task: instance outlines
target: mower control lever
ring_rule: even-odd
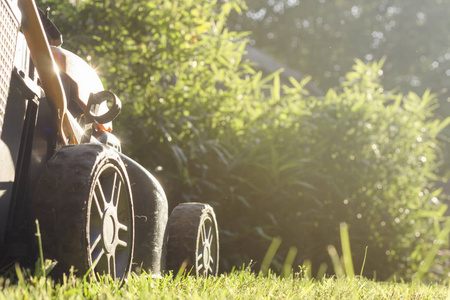
[[[100,124],[104,124],[110,122],[115,119],[120,112],[122,105],[120,99],[113,93],[109,91],[101,91],[97,93],[92,93],[90,94],[85,113],[86,123],[91,123],[94,121]],[[92,110],[93,106],[98,105],[108,100],[112,100],[112,106],[104,113],[100,115],[93,114]]]

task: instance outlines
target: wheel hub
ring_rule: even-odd
[[[116,227],[117,219],[115,216],[115,210],[112,208],[108,208],[105,212],[103,217],[102,226],[102,231],[104,246],[105,250],[109,253],[113,252],[115,247],[117,236],[116,232],[117,226]]]

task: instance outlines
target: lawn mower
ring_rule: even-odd
[[[217,222],[212,207],[201,203],[181,203],[169,214],[165,192],[153,175],[135,161],[122,153],[119,139],[111,133],[113,120],[118,115],[122,107],[120,99],[112,92],[105,90],[94,70],[81,58],[62,47],[61,33],[49,18],[48,13],[38,9],[33,0],[0,0],[0,245],[0,268],[3,272],[16,262],[31,269],[41,249],[44,257],[57,263],[50,274],[57,278],[72,271],[79,276],[89,274],[110,276],[116,280],[123,280],[131,272],[146,272],[157,276],[170,271],[176,274],[180,269],[197,276],[209,276],[218,274],[219,252],[219,239]],[[35,234],[40,230],[41,244]]]

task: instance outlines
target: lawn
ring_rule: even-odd
[[[35,278],[19,274],[19,280],[11,284],[8,279],[0,279],[0,299],[162,299],[450,299],[448,286],[443,284],[428,285],[411,283],[377,282],[362,278],[336,277],[319,280],[305,278],[297,274],[288,279],[283,279],[276,275],[258,276],[248,270],[244,270],[209,278],[179,277],[174,279],[170,276],[155,278],[146,274],[131,276],[122,287],[111,281],[105,280],[101,283],[95,281],[70,277],[66,278],[60,283],[56,283],[45,277]]]
[[[343,256],[339,257],[335,250],[330,252],[335,272],[338,276],[329,277],[318,275],[320,279],[311,279],[310,267],[306,264],[296,271],[279,276],[269,270],[270,263],[281,241],[274,239],[262,263],[260,273],[256,273],[248,267],[215,277],[203,278],[196,278],[192,276],[153,276],[144,273],[139,275],[132,273],[121,285],[107,277],[96,280],[90,275],[80,279],[73,276],[66,276],[57,282],[45,276],[51,269],[52,262],[48,260],[44,262],[42,251],[34,276],[30,272],[20,269],[17,264],[9,273],[9,277],[0,277],[0,300],[19,299],[446,299],[450,300],[450,292],[449,283],[439,283],[425,285],[418,280],[408,283],[401,281],[379,282],[355,275],[353,267],[347,228],[346,224],[341,224],[341,235]],[[288,257],[284,270],[292,270],[292,263]]]

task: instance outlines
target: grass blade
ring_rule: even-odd
[[[287,255],[284,263],[283,268],[281,272],[281,277],[284,278],[288,278],[292,273],[293,268],[292,267],[294,260],[297,254],[298,250],[296,247],[291,247]]]
[[[268,275],[269,268],[272,261],[282,241],[280,237],[275,237],[272,241],[266,253],[261,266],[260,273],[261,275],[266,276]]]
[[[348,225],[345,223],[341,223],[340,226],[340,230],[341,244],[343,253],[344,265],[346,273],[348,277],[355,277],[350,244],[350,242],[348,230]]]
[[[368,247],[367,245],[365,249],[365,253],[364,257],[363,262],[360,273],[360,277],[364,276],[363,275],[363,271],[364,269],[367,256],[367,253]]]
[[[328,266],[326,263],[321,263],[323,264],[320,264],[316,277],[317,280],[321,280],[325,277]]]
[[[307,280],[311,279],[312,277],[312,265],[310,260],[305,260],[302,267],[304,276],[303,278]]]
[[[332,261],[334,269],[334,271],[337,277],[341,277],[345,276],[345,273],[343,268],[338,254],[335,247],[331,245],[329,245],[328,248],[328,252]]]
[[[35,277],[47,277],[48,275],[56,265],[57,261],[46,259],[44,259],[42,244],[42,242],[40,230],[39,222],[36,218],[35,222],[36,224],[36,234],[38,241],[39,253],[39,257],[36,263],[35,267],[35,271],[34,273]]]

